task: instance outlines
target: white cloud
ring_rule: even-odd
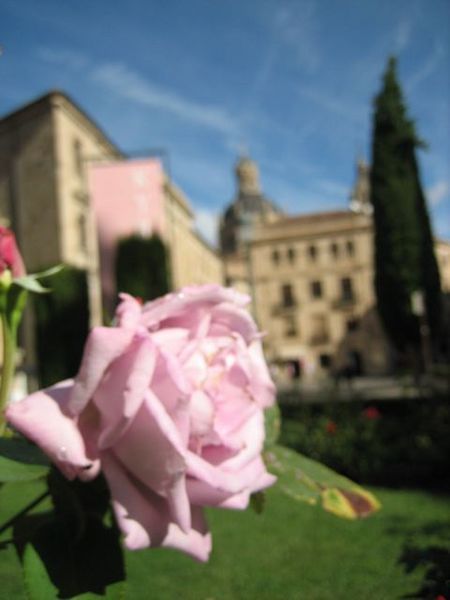
[[[83,53],[76,51],[65,49],[57,49],[45,47],[39,47],[37,50],[37,54],[38,58],[45,62],[55,65],[65,66],[69,68],[77,70],[83,68],[88,64],[89,60]]]
[[[155,85],[122,63],[110,63],[101,65],[91,72],[91,79],[103,85],[117,95],[142,105],[151,107],[171,113],[182,119],[188,120],[198,125],[213,129],[226,134],[235,134],[238,128],[234,119],[221,107],[201,104],[190,100],[164,87]]]
[[[199,232],[209,243],[215,247],[217,247],[218,239],[218,229],[219,215],[217,212],[204,208],[200,208],[195,211],[196,219],[195,218],[196,227]]]
[[[279,32],[281,40],[288,46],[290,56],[297,64],[301,68],[309,72],[315,72],[321,63],[321,50],[319,42],[317,19],[317,6],[315,2],[311,0],[304,0],[300,2],[298,0],[290,6],[285,5],[280,7],[273,20]]]
[[[332,180],[325,180],[319,180],[314,187],[321,193],[326,194],[324,195],[334,196],[338,202],[342,201],[343,199],[346,200],[349,194],[349,188],[345,185],[340,182]]]
[[[394,35],[394,45],[396,53],[400,53],[408,47],[411,38],[412,28],[412,21],[409,19],[405,19],[400,22]]]
[[[432,52],[409,79],[406,84],[407,91],[410,92],[430,76],[437,67],[440,61],[445,55],[445,50],[443,44],[440,42],[436,42]]]
[[[450,193],[450,185],[449,181],[442,180],[429,187],[426,194],[430,204],[435,206],[442,202]]]
[[[339,99],[335,96],[331,95],[310,87],[301,87],[299,90],[299,94],[303,97],[309,100],[318,106],[327,110],[356,124],[361,124],[364,120],[366,113],[365,107],[356,105],[343,99]]]

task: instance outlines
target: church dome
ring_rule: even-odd
[[[243,157],[238,160],[235,168],[235,172],[237,180],[239,192],[245,195],[257,195],[261,194],[261,190],[259,180],[259,170],[257,164],[248,157]]]

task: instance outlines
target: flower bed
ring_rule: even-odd
[[[357,402],[350,403],[290,406],[282,406],[283,418],[282,422],[281,443],[318,460],[360,482],[380,485],[399,486],[423,486],[440,489],[450,489],[447,460],[450,455],[450,438],[448,434],[450,422],[450,406],[445,398],[432,399],[391,402],[372,404]]]

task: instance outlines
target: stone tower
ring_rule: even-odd
[[[359,158],[357,161],[356,170],[357,170],[355,183],[350,194],[350,210],[354,212],[368,215],[372,215],[372,206],[370,202],[370,167],[363,159]]]
[[[221,252],[225,255],[235,254],[251,236],[251,230],[255,224],[273,219],[281,212],[272,202],[263,195],[259,179],[259,170],[257,164],[248,157],[242,157],[236,162],[235,173],[237,187],[235,198],[223,213],[220,223],[220,244]]]

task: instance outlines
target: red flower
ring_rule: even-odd
[[[0,226],[0,275],[6,270],[10,270],[14,278],[20,277],[26,274],[24,264],[16,243],[15,237],[12,231],[7,228]]]
[[[328,434],[335,434],[337,429],[337,425],[334,421],[330,420],[328,421],[327,422],[325,427]]]
[[[369,406],[362,411],[363,416],[367,419],[370,420],[375,420],[381,417],[381,413],[380,412],[377,408],[373,406]]]

